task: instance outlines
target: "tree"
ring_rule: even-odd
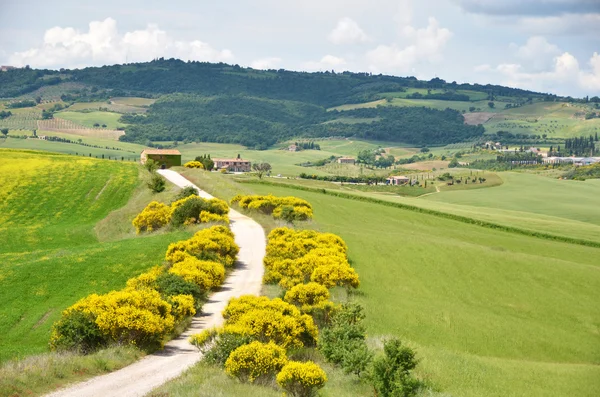
[[[260,180],[264,174],[270,172],[272,168],[270,164],[265,162],[261,163],[255,163],[252,165],[252,169],[256,172],[257,176],[258,176]]]
[[[9,132],[9,129],[7,128],[2,128],[0,131],[4,136],[6,138]]]
[[[493,109],[495,107],[495,103],[491,101],[489,103],[488,101],[488,106]]]

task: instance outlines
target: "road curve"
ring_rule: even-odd
[[[263,262],[266,245],[264,231],[258,223],[234,210],[230,210],[231,229],[235,235],[235,240],[240,249],[235,269],[230,273],[221,289],[210,296],[208,302],[203,306],[202,313],[194,318],[191,325],[182,335],[166,344],[164,349],[146,357],[131,365],[114,372],[91,379],[51,393],[47,397],[97,397],[114,396],[127,397],[142,396],[171,379],[178,376],[188,368],[200,360],[201,355],[188,341],[189,336],[207,328],[221,325],[223,321],[222,312],[230,298],[248,294],[258,295],[260,293],[264,269]],[[179,187],[194,186],[202,198],[213,198],[209,194],[203,191],[176,172],[169,170],[159,170],[160,174]]]

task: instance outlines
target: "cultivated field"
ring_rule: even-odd
[[[0,233],[3,237],[0,246],[0,345],[0,361],[47,351],[51,325],[58,319],[62,310],[92,292],[101,293],[123,287],[127,279],[160,262],[169,243],[180,239],[190,234],[183,232],[157,234],[147,237],[136,237],[129,215],[139,212],[152,198],[147,188],[139,187],[138,167],[131,164],[39,152],[0,150]],[[124,206],[130,210],[122,209],[120,217],[112,217],[110,222],[100,222],[112,212]],[[168,191],[163,199],[174,193]],[[99,222],[103,226],[94,230]]]
[[[54,132],[60,132],[73,135],[97,138],[103,138],[103,139],[115,141],[121,136],[125,134],[124,131],[114,130],[106,128],[95,127],[93,128],[88,128],[73,121],[57,117],[49,120],[37,120],[37,129]],[[71,139],[77,139],[72,137]]]
[[[98,111],[84,112],[62,111],[55,115],[55,117],[71,121],[77,124],[82,125],[88,128],[98,127],[94,124],[105,125],[107,130],[116,130],[117,127],[122,127],[126,126],[118,121],[121,116],[121,114],[110,112]]]

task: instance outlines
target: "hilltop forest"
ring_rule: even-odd
[[[474,93],[486,101],[508,96],[517,102],[555,100],[555,96],[494,85],[459,84],[436,78],[424,82],[413,77],[399,77],[346,72],[342,73],[328,72],[307,73],[282,70],[261,71],[223,63],[185,62],[173,59],[166,60],[161,58],[152,62],[56,71],[25,68],[0,73],[0,98],[26,97],[44,88],[70,83],[75,88],[63,91],[61,99],[66,102],[101,101],[120,96],[133,96],[159,99],[142,114],[126,114],[121,120],[128,125],[122,140],[141,143],[170,140],[239,143],[252,148],[264,149],[278,142],[297,137],[321,137],[338,136],[401,142],[416,145],[447,144],[471,140],[483,136],[484,127],[465,124],[463,114],[458,110],[421,107],[377,106],[339,110],[331,109],[336,106],[386,100],[386,95],[421,89],[427,90],[426,95],[416,92],[405,97],[449,101],[467,101],[471,97],[464,92]]]

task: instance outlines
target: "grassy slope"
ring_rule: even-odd
[[[367,307],[369,334],[374,338],[394,334],[408,340],[417,347],[423,360],[420,371],[453,395],[475,396],[564,395],[592,396],[598,392],[600,375],[598,338],[600,311],[596,303],[600,297],[600,282],[597,259],[600,250],[515,235],[403,210],[271,186],[253,185],[252,189],[258,193],[291,194],[307,199],[313,204],[319,228],[341,235],[349,245],[351,259],[362,279],[361,293],[356,298]]]
[[[0,319],[0,361],[46,351],[51,324],[58,319],[62,310],[87,294],[94,292],[102,293],[123,286],[128,278],[160,262],[169,243],[187,236],[185,232],[169,233],[104,243],[99,243],[94,226],[113,210],[126,205],[139,183],[137,167],[131,164],[78,158],[61,155],[12,151],[0,151],[0,183],[4,187],[0,193],[0,234],[4,237],[0,249]],[[123,229],[130,228],[131,219],[121,217],[114,222],[126,224]],[[152,199],[147,195],[144,200],[138,199],[134,204],[139,208]]]
[[[121,146],[120,142],[116,141],[104,140],[92,138],[88,138],[70,134],[52,133],[46,135],[57,136],[76,141],[80,138],[85,142],[94,145],[103,146],[100,148],[90,147],[72,143],[53,142],[39,139],[28,139],[0,138],[0,148],[13,149],[35,150],[69,154],[75,154],[89,156],[101,158],[102,156],[121,159],[122,156],[128,161],[139,161],[139,152],[144,149],[137,151],[133,148]],[[125,149],[121,150],[105,149],[106,146]],[[25,133],[30,136],[30,130]]]

